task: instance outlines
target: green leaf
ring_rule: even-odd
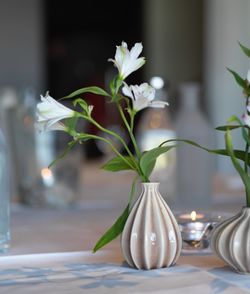
[[[106,245],[120,235],[120,233],[122,233],[124,227],[130,212],[131,203],[134,195],[135,193],[136,182],[138,178],[138,176],[136,176],[133,180],[129,196],[129,202],[127,206],[123,212],[118,218],[112,227],[105,232],[103,236],[99,239],[95,246],[93,250],[93,254],[94,253],[104,246]]]
[[[68,153],[74,146],[77,142],[78,141],[73,140],[75,141],[70,141],[67,145],[67,146],[63,152],[54,160],[49,164],[48,168],[50,168],[60,160],[64,158],[65,158]]]
[[[230,117],[228,121],[231,122],[236,122],[241,126],[242,136],[246,143],[250,146],[250,138],[248,137],[248,133],[246,129],[250,129],[249,128],[247,125],[243,125],[242,121],[236,116],[234,115]]]
[[[90,108],[87,102],[81,98],[78,98],[73,101],[73,105],[76,106],[77,104],[80,105],[80,106],[83,110],[83,114],[86,115],[90,115],[91,113]]]
[[[240,124],[241,126],[242,124],[241,120],[237,117],[238,116],[232,115],[232,117],[231,115],[227,121],[227,123],[231,123],[236,122]]]
[[[246,143],[250,146],[250,139],[248,137],[246,129],[250,128],[249,127],[245,125],[241,124],[242,125],[230,125],[220,126],[215,129],[217,130],[226,132],[228,130],[234,130],[240,128],[242,129],[242,136]]]
[[[67,99],[72,98],[76,96],[80,95],[84,93],[91,93],[103,96],[110,96],[106,91],[101,88],[94,86],[90,87],[87,87],[79,89],[66,96],[60,99]]]
[[[188,144],[203,150],[209,152],[209,153],[218,155],[229,156],[228,151],[224,149],[209,149],[200,145],[193,141],[184,139],[171,139],[162,143],[161,145],[168,143],[179,142]],[[241,150],[234,150],[235,157],[243,161],[245,161],[245,151]],[[248,153],[248,164],[250,167],[250,153]]]
[[[118,102],[120,98],[118,94],[119,89],[121,86],[123,82],[124,81],[120,79],[118,75],[116,76],[111,80],[109,85],[110,87],[110,89],[112,96],[111,102]]]
[[[238,42],[243,52],[249,57],[250,57],[250,49],[246,47],[239,42]]]
[[[235,125],[223,125],[225,126],[221,126],[214,128],[217,130],[222,131],[226,131],[229,130],[227,129],[232,130],[240,128],[245,127],[247,126]]]
[[[239,86],[240,86],[244,89],[248,87],[247,86],[246,83],[244,79],[240,77],[241,76],[234,71],[228,68],[227,68],[229,72],[231,72],[233,75],[235,79]]]
[[[116,83],[116,90],[118,94],[119,89],[122,85],[123,84],[123,80],[119,78],[117,78]]]
[[[65,120],[65,125],[67,126],[68,130],[69,133],[71,134],[76,133],[75,129],[79,118],[75,116],[71,118]]]
[[[250,179],[248,175],[241,166],[236,157],[234,153],[232,142],[232,139],[230,131],[228,130],[225,135],[225,138],[226,148],[233,164],[235,168],[238,172],[245,186],[247,197],[248,206],[250,203]]]
[[[129,215],[129,209],[130,205],[128,204],[124,211],[122,213],[115,222],[104,234],[98,241],[93,249],[93,253],[94,253],[107,244],[113,240],[120,235],[121,231],[122,232],[125,225],[127,219]]]
[[[113,172],[125,170],[136,170],[136,168],[133,161],[130,157],[126,156],[125,155],[123,160],[120,156],[116,156],[110,160],[102,166],[102,169]]]
[[[116,76],[110,81],[109,85],[112,96],[116,95],[115,94],[115,86],[116,82],[115,82],[117,78]]]
[[[145,152],[142,156],[140,160],[140,167],[144,175],[148,178],[153,170],[154,167],[156,163],[157,158],[164,153],[168,151],[175,146],[171,145],[173,146],[165,146],[157,147],[148,151]]]
[[[135,190],[136,186],[135,186],[137,179],[138,181],[139,176],[137,175],[133,180],[131,187],[131,188],[129,196],[129,203],[128,203],[130,208],[132,201],[132,200],[135,193]]]
[[[77,104],[81,106],[81,108],[87,112],[88,110],[88,103],[84,100],[82,98],[78,98],[73,101],[73,105],[76,106]]]

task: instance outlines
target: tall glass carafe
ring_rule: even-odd
[[[207,209],[211,206],[212,198],[212,182],[214,167],[213,157],[207,152],[186,144],[181,144],[177,149],[177,177],[178,181],[177,190],[179,206],[186,209]],[[175,127],[178,138],[187,139],[194,141],[203,146],[213,148],[214,142],[213,128],[209,123],[205,116],[202,112],[199,105],[200,99],[200,84],[193,82],[181,84],[179,88],[180,106],[175,122]]]

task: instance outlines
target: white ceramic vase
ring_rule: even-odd
[[[213,251],[223,260],[236,271],[243,274],[250,273],[250,208],[244,206],[241,211],[236,215],[224,221],[217,226],[214,230],[211,237],[211,246]]]
[[[134,205],[128,218],[123,231],[121,239],[121,245],[123,254],[125,259],[130,266],[139,269],[153,269],[157,268],[168,267],[176,263],[181,251],[182,241],[180,231],[176,220],[170,209],[160,194],[158,190],[159,183],[142,183],[142,191],[140,196]]]

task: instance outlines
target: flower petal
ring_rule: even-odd
[[[122,46],[117,46],[116,49],[115,59],[108,59],[108,61],[112,61],[117,68],[119,73],[120,78],[124,80],[127,76],[133,72],[138,69],[145,63],[145,59],[144,57],[138,58],[138,57],[142,50],[142,44],[140,43],[136,43],[131,50],[131,51],[128,50],[127,43],[123,41],[121,45]]]
[[[133,109],[137,111],[138,111],[145,108],[149,106],[151,106],[150,102],[154,99],[155,95],[155,89],[152,87],[147,83],[143,83],[140,85],[134,85],[128,86],[124,81],[124,86],[122,90],[124,94],[132,99]],[[164,104],[160,103],[159,106],[155,104],[155,107],[163,107],[168,103],[164,102],[162,103]]]
[[[130,55],[132,59],[134,59],[139,58],[137,57],[141,54],[143,47],[141,43],[136,43],[132,48],[130,52]]]
[[[60,120],[72,117],[75,115],[75,111],[74,111],[58,102],[54,99],[47,93],[45,97],[41,95],[41,102],[37,104],[37,111],[36,111],[38,126],[41,130],[43,129],[44,131],[49,130],[66,130],[66,128],[62,123],[61,125]]]
[[[150,101],[149,107],[158,108],[164,108],[165,106],[169,106],[169,103],[168,102],[160,101],[152,101],[151,103]]]
[[[145,97],[144,96],[140,96],[139,98],[133,101],[133,109],[137,111],[139,111],[145,108],[147,108],[149,104],[148,103],[148,99]]]
[[[116,63],[120,66],[123,62],[127,54],[128,56],[129,52],[127,48],[127,44],[128,43],[124,42],[123,41],[121,46],[117,46],[115,57],[115,59]]]
[[[124,83],[124,88],[123,86],[122,91],[124,95],[129,97],[134,100],[134,97],[132,92],[129,86],[124,82],[123,85]]]
[[[148,100],[151,101],[155,98],[155,89],[147,83],[144,83],[140,85],[140,91],[143,95],[143,96],[147,97]]]

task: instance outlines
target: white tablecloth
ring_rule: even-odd
[[[208,256],[182,256],[175,266],[163,269],[146,271],[138,270],[127,267],[122,258],[119,252],[109,251],[105,250],[93,255],[90,251],[80,252],[57,253],[43,254],[36,254],[0,257],[0,293],[22,294],[37,293],[41,294],[48,293],[58,294],[65,293],[90,293],[155,293],[159,294],[164,293],[186,293],[200,293],[204,294],[209,293],[250,293],[250,279],[248,275],[240,275],[232,271],[212,255]]]

